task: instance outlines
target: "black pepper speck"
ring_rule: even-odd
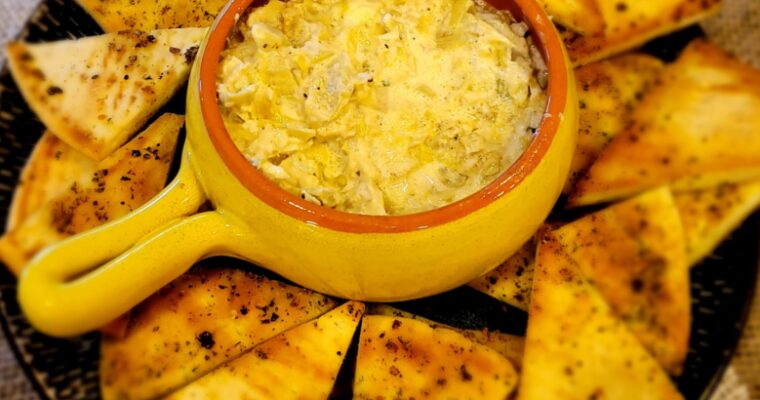
[[[215,342],[213,336],[210,332],[206,331],[204,331],[197,336],[197,339],[202,347],[206,349],[212,349],[215,344]]]

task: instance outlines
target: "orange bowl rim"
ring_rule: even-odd
[[[267,178],[243,156],[234,143],[225,127],[217,99],[216,83],[220,58],[231,30],[249,6],[261,0],[233,0],[224,9],[211,29],[200,63],[200,71],[198,85],[201,112],[208,135],[216,151],[239,182],[255,196],[270,206],[292,217],[309,224],[349,233],[398,233],[430,228],[462,218],[485,207],[512,191],[535,169],[547,153],[559,129],[567,103],[569,74],[569,66],[564,55],[563,44],[551,21],[542,8],[533,0],[488,0],[493,7],[509,10],[516,19],[527,23],[534,43],[542,54],[548,70],[547,104],[544,116],[534,138],[517,161],[492,182],[470,196],[440,208],[415,214],[390,216],[373,216],[348,213],[321,206],[302,199],[286,191]]]

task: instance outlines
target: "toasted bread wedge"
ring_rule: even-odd
[[[687,245],[687,252],[689,264],[693,266],[713,252],[717,246],[755,210],[760,206],[760,181],[752,181],[747,183],[737,184],[725,184],[709,189],[679,193],[675,195],[675,201],[679,211],[684,228]]]
[[[374,304],[369,307],[367,315],[379,315],[406,318],[413,319],[427,323],[432,326],[455,330],[472,341],[486,346],[496,351],[508,359],[518,371],[521,368],[524,349],[524,337],[506,334],[501,332],[485,329],[481,330],[471,329],[462,329],[439,323],[409,312],[404,311],[386,304]]]
[[[517,371],[520,371],[522,367],[525,343],[525,337],[519,336],[511,335],[496,331],[484,329],[480,330],[464,329],[466,330],[458,330],[461,334],[473,342],[478,343],[490,348],[503,356],[510,361]]]
[[[626,400],[641,399],[681,399],[682,397],[669,378],[656,361],[630,332],[624,322],[618,319],[597,289],[588,282],[573,260],[569,258],[559,240],[551,234],[542,235],[538,248],[536,270],[528,323],[524,364],[520,382],[518,400],[564,399],[569,400],[608,399]]]
[[[95,20],[106,32],[112,32],[124,30],[141,30],[145,31],[159,29],[197,27],[207,27],[212,25],[217,15],[227,3],[227,0],[156,0],[152,1],[144,0],[76,0]]]
[[[34,44],[15,42],[8,44],[7,51],[10,70],[28,104],[52,133],[69,145],[98,161],[104,158],[128,140],[185,83],[197,49],[206,31],[204,27],[149,32],[128,31],[78,39]]]
[[[66,190],[43,205],[23,222],[0,239],[0,257],[17,276],[27,262],[42,249],[69,237],[123,216],[147,202],[163,189],[175,152],[178,134],[184,123],[183,115],[165,114],[158,119],[143,132],[106,159],[98,163],[95,170],[73,182],[69,182]]]
[[[610,306],[614,314],[625,322],[629,329],[666,370],[674,374],[679,374],[687,354],[691,321],[690,314],[691,305],[689,281],[689,270],[686,254],[686,243],[678,211],[669,190],[662,188],[641,195],[592,214],[566,225],[554,232],[567,256],[599,290]]]
[[[571,171],[564,192],[569,193],[572,187],[597,158],[607,144],[631,123],[631,114],[644,94],[655,81],[661,72],[664,64],[659,59],[642,53],[631,53],[577,68],[575,72],[580,103],[578,143],[571,167]]]
[[[495,269],[471,282],[469,286],[501,301],[523,310],[528,310],[532,285],[536,244],[532,238],[511,257]]]
[[[577,33],[590,35],[599,32],[603,32],[605,25],[596,0],[539,0],[538,2],[543,6],[554,22],[572,30]]]
[[[111,322],[102,327],[98,330],[104,338],[123,339],[126,335],[128,327],[131,317],[131,310]]]
[[[563,33],[565,43],[572,62],[576,65],[582,65],[597,61],[639,46],[652,39],[675,31],[708,17],[718,11],[722,0],[705,0],[701,1],[683,0],[666,0],[650,1],[628,0],[597,0],[604,27],[602,31],[590,34],[580,34],[569,30]]]
[[[276,336],[258,345],[245,355],[213,371],[169,396],[165,400],[238,399],[328,399],[352,338],[364,311],[364,304],[357,302],[349,302],[321,316],[310,323],[303,324]]]
[[[354,382],[354,399],[398,398],[505,399],[514,389],[517,379],[517,373],[508,360],[489,348],[469,340],[453,330],[434,327],[422,321],[398,317],[380,316],[365,316],[362,326]]]
[[[20,180],[14,192],[6,226],[6,231],[11,231],[46,203],[70,187],[72,181],[77,181],[91,175],[95,170],[98,163],[64,143],[47,131],[38,142],[26,163],[22,171]]]
[[[147,300],[133,311],[133,317],[124,340],[102,340],[100,371],[102,398],[108,400],[151,399],[162,396],[195,380],[207,372],[286,330],[315,318],[335,307],[335,302],[322,295],[274,281],[242,271],[214,269],[210,270],[197,270],[183,276]]]
[[[599,203],[625,197],[662,185],[669,185],[676,191],[706,188],[725,182],[740,182],[760,177],[760,119],[756,118],[760,106],[760,72],[742,63],[708,42],[697,40],[686,48],[677,62],[665,68],[660,83],[652,88],[633,114],[633,124],[611,142],[581,180],[577,184],[569,199],[570,206]]]

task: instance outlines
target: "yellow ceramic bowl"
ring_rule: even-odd
[[[186,271],[198,259],[213,255],[231,255],[259,264],[305,287],[334,296],[367,301],[399,301],[431,295],[462,285],[496,266],[529,239],[554,206],[566,178],[575,146],[577,126],[577,104],[574,80],[562,43],[551,21],[533,0],[491,0],[493,6],[510,10],[516,18],[525,21],[549,68],[547,111],[535,139],[517,162],[495,181],[472,196],[445,207],[416,215],[379,217],[349,214],[320,207],[287,193],[265,177],[242,156],[226,132],[217,103],[216,81],[220,52],[231,29],[253,0],[233,0],[219,17],[202,46],[191,75],[187,99],[187,135],[180,172],[175,180],[153,201],[124,218],[64,242],[35,258],[20,279],[19,299],[28,318],[40,330],[51,335],[64,336],[78,334],[106,324]],[[207,199],[214,207],[214,211],[195,213]]]

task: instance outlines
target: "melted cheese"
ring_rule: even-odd
[[[524,38],[525,26],[467,0],[274,0],[254,10],[241,23],[242,40],[235,42],[223,53],[218,84],[219,99],[227,127],[237,146],[265,175],[286,190],[312,202],[346,212],[376,215],[410,214],[437,208],[467,197],[492,181],[518,158],[532,138],[545,109],[546,97],[536,78],[540,58]]]

